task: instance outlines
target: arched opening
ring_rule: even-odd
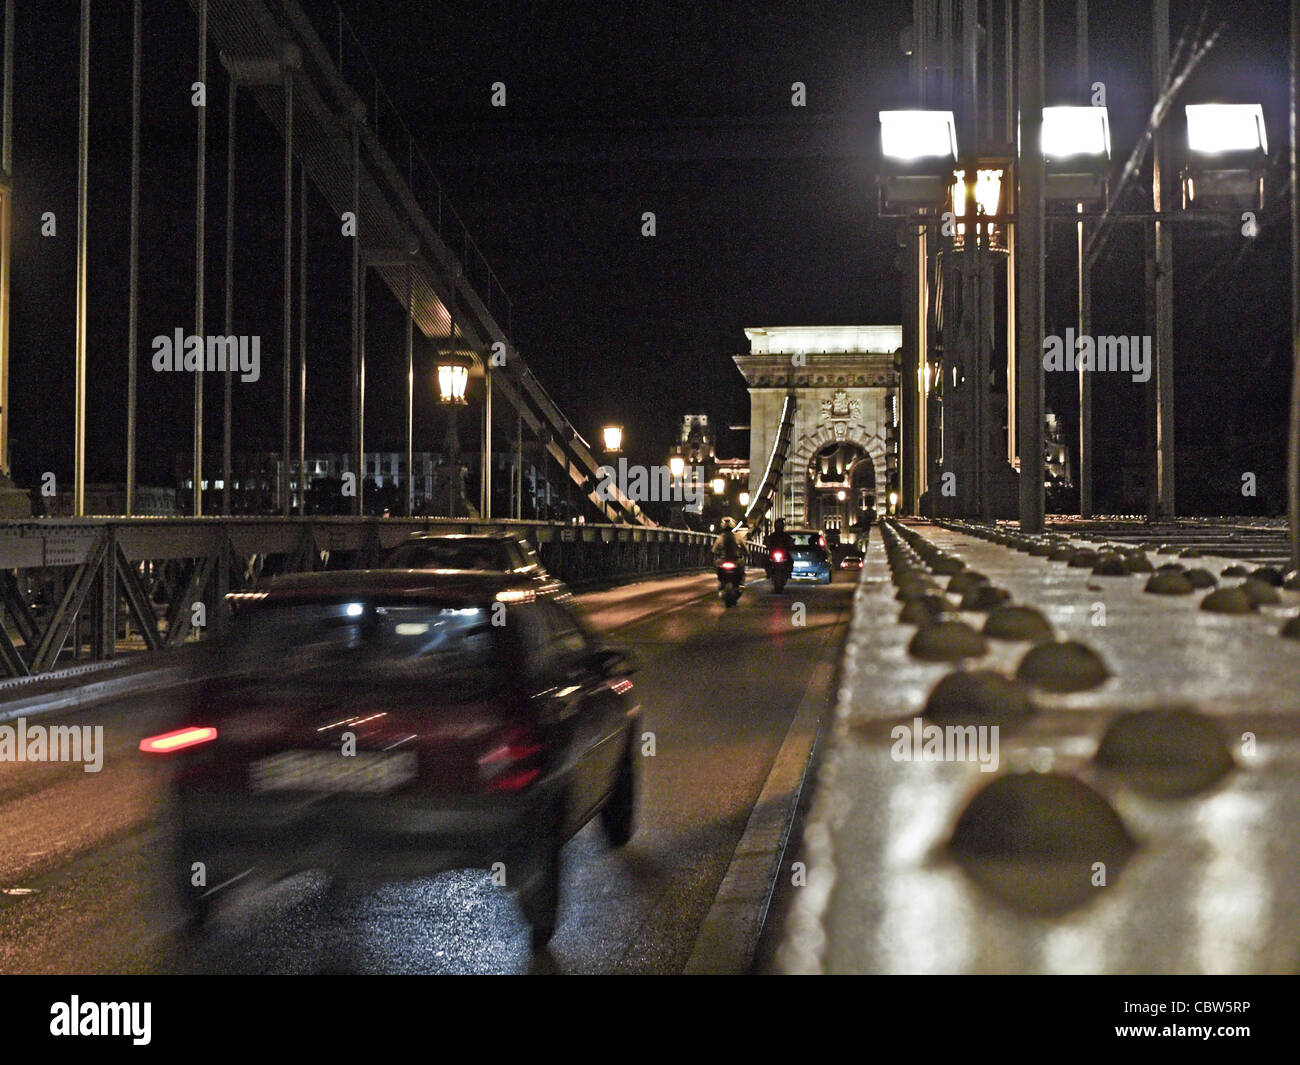
[[[804,472],[807,524],[824,531],[831,546],[855,543],[868,526],[877,491],[876,465],[865,447],[854,441],[832,441],[815,450]]]
[[[885,489],[885,441],[878,435],[866,432],[864,425],[822,425],[811,432],[800,435],[785,464],[778,485],[778,497],[773,516],[782,515],[790,527],[814,527],[839,534],[848,542],[856,542],[874,515],[870,508],[883,504]]]

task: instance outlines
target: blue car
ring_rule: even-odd
[[[790,579],[794,581],[812,581],[828,584],[832,581],[833,571],[825,537],[820,531],[813,529],[786,529],[793,542],[793,569]]]

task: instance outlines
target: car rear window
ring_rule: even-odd
[[[436,684],[439,695],[476,695],[497,688],[502,650],[499,627],[492,627],[488,607],[397,603],[358,600],[347,602],[269,603],[236,617],[226,649],[226,666],[235,672],[281,683],[311,682],[376,687],[407,682]]]
[[[402,544],[389,555],[387,564],[390,568],[411,569],[444,569],[496,571],[511,568],[514,564],[509,562],[498,544],[482,541],[463,541],[445,540]]]
[[[796,547],[820,547],[820,534],[814,533],[796,533],[791,534],[794,543]]]

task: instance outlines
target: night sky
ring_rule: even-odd
[[[876,218],[877,110],[906,103],[906,61],[897,48],[910,3],[506,3],[345,0],[343,8],[451,198],[512,298],[514,342],[560,406],[593,444],[604,420],[623,422],[632,461],[662,462],[682,413],[701,409],[722,425],[748,422],[748,397],[730,356],[745,349],[744,326],[899,322],[901,308],[894,221]],[[1278,180],[1253,243],[1228,226],[1178,229],[1175,263],[1179,505],[1185,511],[1243,509],[1224,491],[1247,469],[1259,474],[1261,510],[1280,509],[1288,373],[1289,217]],[[18,5],[11,373],[13,476],[26,487],[52,469],[63,482],[72,475],[77,8],[74,3]],[[183,0],[146,3],[141,263],[140,483],[172,483],[173,456],[190,446],[191,380],[149,370],[149,338],[193,323],[195,143],[196,16]],[[94,5],[92,62],[89,482],[124,478],[130,69],[130,4]],[[282,153],[276,135],[247,98],[239,109],[235,332],[262,334],[263,380],[237,391],[235,449],[278,447]],[[309,195],[309,451],[347,447],[350,245],[315,191]],[[1210,3],[1225,34],[1178,100],[1262,102],[1279,178],[1286,158],[1286,4]],[[1093,79],[1106,82],[1117,174],[1150,109],[1148,4],[1092,3]],[[402,311],[376,279],[370,285],[367,446],[402,447],[404,372]],[[1120,229],[1094,276],[1094,332],[1144,333],[1140,228]],[[211,333],[221,328],[226,110],[225,78],[214,51],[209,57],[207,322]],[[1118,461],[1144,438],[1141,391],[1125,379],[1097,383],[1098,506],[1118,508]],[[1074,321],[1074,228],[1049,229],[1048,333]],[[1052,4],[1046,38],[1049,103],[1073,102],[1073,4]],[[443,444],[431,384],[417,402],[416,450]],[[1048,377],[1048,402],[1075,431],[1074,379]],[[208,383],[210,471],[219,460],[220,379]],[[332,51],[338,28],[326,2],[305,4]],[[1202,6],[1173,2],[1173,40]],[[745,433],[723,433],[722,454],[746,454]],[[40,236],[41,212],[56,212],[58,236]],[[807,108],[791,107],[791,82],[807,84]],[[428,383],[431,354],[417,337],[417,365]],[[640,236],[642,212],[656,213],[657,237]],[[506,83],[507,107],[491,107],[491,84]]]

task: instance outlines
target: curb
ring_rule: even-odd
[[[61,711],[85,709],[97,703],[135,693],[160,691],[186,683],[194,678],[194,670],[180,666],[168,666],[58,691],[34,694],[25,698],[7,701],[0,709],[0,723],[22,716],[27,717],[41,716]]]

